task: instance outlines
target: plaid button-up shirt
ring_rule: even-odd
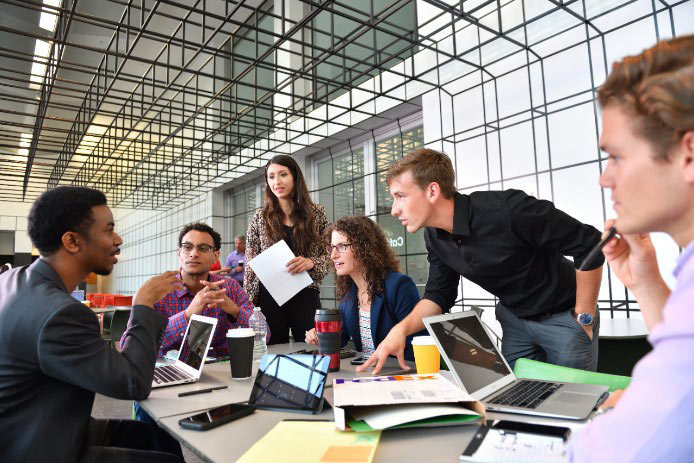
[[[213,282],[223,280],[221,287],[225,289],[227,295],[240,309],[238,318],[234,321],[220,308],[204,308],[200,315],[219,319],[217,325],[211,345],[213,349],[211,356],[219,357],[228,355],[226,336],[227,330],[232,328],[247,327],[254,308],[245,291],[234,279],[221,275],[209,274],[208,281]],[[174,290],[154,305],[154,309],[168,318],[168,325],[164,334],[159,354],[160,358],[168,351],[174,349],[180,349],[181,343],[187,327],[184,311],[194,299],[194,295],[187,289]],[[270,334],[268,329],[267,340]]]

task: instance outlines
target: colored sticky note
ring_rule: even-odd
[[[320,462],[362,462],[367,463],[370,459],[371,454],[373,447],[369,446],[342,446],[334,445],[329,447],[321,459]]]
[[[334,422],[306,420],[308,421],[284,421],[279,423],[249,449],[240,459],[239,463],[254,463],[260,461],[280,461],[286,463],[369,463],[373,461],[381,433],[380,431],[373,431],[364,433],[346,432],[337,430]]]

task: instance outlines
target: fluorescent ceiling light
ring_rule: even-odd
[[[75,152],[80,154],[87,155],[91,154],[98,144],[101,138],[101,137],[85,134],[82,139]]]
[[[29,153],[28,147],[30,147],[32,138],[32,134],[28,133],[22,133],[20,136],[20,142],[19,144],[20,148],[17,154],[23,158],[27,158]]]
[[[48,57],[50,53],[51,42],[37,39],[35,46],[34,54],[35,58],[44,58],[44,62]]]
[[[34,59],[32,66],[30,81],[30,89],[39,90],[44,81],[52,42],[37,39],[35,44]]]
[[[88,156],[95,150],[103,135],[108,129],[107,124],[97,125],[92,124],[88,128],[79,145],[75,152],[79,154]],[[96,122],[102,122],[100,120]]]
[[[22,133],[20,136],[20,147],[25,148],[29,147],[31,143],[32,137],[33,136],[29,133]]]
[[[97,121],[101,125],[97,125],[93,124],[88,127],[87,132],[89,134],[102,135],[106,132],[108,128],[108,124],[104,124],[100,122],[102,121]]]
[[[53,9],[43,8],[40,16],[40,20],[39,25],[40,27],[54,33],[56,27],[58,16]],[[60,7],[61,1],[63,0],[43,0],[44,5],[55,7]]]
[[[36,61],[34,61],[32,65],[30,80],[30,88],[35,90],[39,90],[43,82],[46,71],[47,65]]]

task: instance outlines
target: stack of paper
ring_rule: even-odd
[[[465,392],[439,374],[418,375],[414,374],[376,377],[361,377],[350,379],[335,379],[333,387],[334,393],[334,411],[336,426],[343,430],[350,429],[358,432],[408,427],[454,425],[466,424],[480,421],[484,416],[484,406]]]

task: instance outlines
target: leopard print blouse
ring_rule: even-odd
[[[257,211],[249,224],[247,232],[245,257],[247,262],[274,244],[268,240],[265,228],[266,224],[262,218],[262,209]],[[331,269],[330,257],[326,252],[321,239],[320,241],[311,245],[308,254],[303,256],[311,259],[315,264],[314,268],[308,271],[309,276],[313,279],[313,283],[307,287],[318,290],[322,280]],[[252,302],[257,305],[259,294],[259,281],[250,266],[246,265],[244,272],[244,287]],[[321,238],[328,225],[324,207],[320,205],[312,204],[312,211],[315,219],[316,231]]]

